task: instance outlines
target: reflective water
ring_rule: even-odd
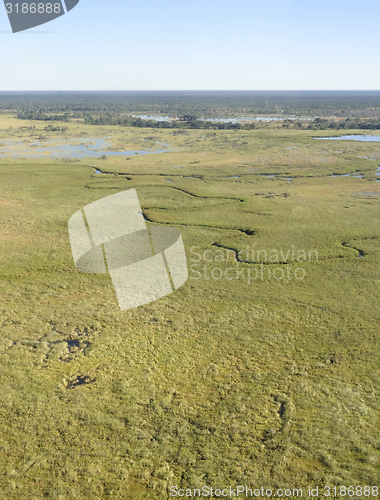
[[[146,120],[150,120],[162,122],[167,121],[172,121],[176,118],[168,117],[170,116],[156,115],[130,115],[133,116],[135,118],[140,118]],[[126,115],[121,115],[124,116]]]
[[[173,151],[172,147],[165,143],[157,143],[160,147],[155,149],[120,151],[109,151],[105,148],[111,147],[110,138],[81,139],[80,143],[72,139],[64,143],[56,145],[56,141],[50,141],[42,142],[37,140],[29,143],[22,141],[6,141],[0,147],[0,155],[7,157],[22,157],[26,156],[35,158],[47,156],[55,158],[76,158],[78,159],[91,157],[110,156],[124,156],[141,155],[165,153]]]
[[[347,140],[365,142],[380,142],[380,136],[372,135],[344,135],[346,136],[336,137],[314,137],[314,139],[319,140]]]
[[[372,155],[372,157],[364,156],[357,156],[357,158],[366,159],[374,161],[376,161],[376,158],[374,156],[376,155]]]
[[[296,120],[305,121],[310,121],[314,118],[304,116],[300,117],[292,116],[242,116],[244,117],[228,118],[209,118],[201,117],[200,120],[202,121],[220,123],[240,123],[256,121],[261,122],[274,122],[286,120],[290,120],[292,121]]]
[[[297,120],[304,121],[308,121],[312,120],[317,117],[297,116],[243,116],[231,118],[202,117],[196,119],[201,121],[219,123],[240,123],[256,121],[263,122],[276,122],[278,121],[289,120],[293,121]],[[147,120],[152,120],[160,122],[167,121],[172,121],[179,120],[179,117],[171,117],[163,115],[131,115],[135,118],[139,118]]]

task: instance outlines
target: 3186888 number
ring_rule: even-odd
[[[61,3],[30,3],[32,4],[24,3],[17,3],[13,4],[8,2],[6,5],[6,10],[8,14],[14,13],[19,14],[46,14],[44,13],[51,14],[53,13],[58,14],[61,12]]]
[[[347,486],[349,487],[343,486],[336,486],[332,487],[328,486],[324,486],[324,496],[327,497],[331,496],[336,497],[336,496],[347,497],[345,496],[354,497],[352,496],[359,497],[378,497],[379,493],[379,486]]]

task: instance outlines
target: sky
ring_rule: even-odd
[[[4,6],[0,5],[0,90],[289,90],[380,90],[380,78],[378,21],[380,17],[380,0],[106,0],[80,0],[78,5],[67,14],[49,23],[21,33],[12,34]]]

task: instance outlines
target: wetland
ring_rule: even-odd
[[[173,130],[85,124],[81,118],[53,123],[66,130],[45,130],[45,121],[19,119],[16,112],[0,114],[0,357],[0,406],[2,425],[0,440],[1,485],[3,498],[19,500],[26,491],[31,498],[50,498],[131,500],[168,498],[169,487],[196,488],[209,483],[224,487],[236,484],[305,488],[309,485],[377,485],[380,469],[380,443],[378,432],[380,414],[379,337],[380,228],[379,145],[369,140],[339,142],[314,140],[316,130],[287,129],[275,120],[263,123],[264,128],[248,130]],[[220,271],[190,279],[176,292],[142,307],[120,312],[110,276],[79,273],[73,263],[67,225],[69,218],[84,206],[103,197],[135,187],[146,224],[179,228],[191,268],[194,248],[201,257],[200,266],[216,266]],[[246,277],[262,264],[238,257],[249,247],[283,255],[317,252],[319,259],[279,260],[264,262],[268,271],[253,282],[235,276],[236,267]],[[220,250],[231,259],[211,263],[206,259]],[[286,270],[284,280],[274,277],[279,268]],[[353,128],[344,134],[361,135],[362,131]],[[150,108],[135,111],[152,117]],[[239,108],[236,117],[247,113]]]

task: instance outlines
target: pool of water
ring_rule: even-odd
[[[380,196],[380,193],[368,192],[356,192],[355,194],[367,195],[374,196]]]
[[[74,139],[62,144],[55,144],[55,141],[48,141],[44,143],[40,141],[34,141],[27,143],[20,141],[5,141],[0,148],[0,155],[4,155],[4,157],[31,157],[38,158],[47,156],[55,158],[74,158],[79,159],[91,157],[100,157],[104,155],[108,157],[117,156],[124,156],[141,155],[167,153],[174,149],[166,143],[158,143],[159,149],[134,150],[124,151],[107,151],[107,148],[111,146],[110,138],[94,138],[92,139],[81,139],[80,143]]]
[[[237,175],[235,176],[228,176],[225,178],[230,179],[234,178],[238,179],[240,177]]]
[[[170,116],[158,115],[130,115],[135,118],[140,118],[146,120],[151,120],[161,122],[172,121],[177,119],[179,118],[168,117]],[[123,115],[121,116],[126,116],[124,115]]]
[[[287,116],[244,116],[227,118],[215,117],[199,117],[198,120],[206,122],[221,123],[240,123],[256,121],[263,122],[274,122],[286,120],[296,121],[294,120],[306,121],[310,121],[318,117],[301,116],[301,117],[291,115]],[[130,115],[136,118],[140,118],[146,120],[153,120],[159,122],[179,120],[179,117],[173,117],[162,115]]]
[[[376,158],[374,156],[376,155],[372,155],[372,157],[364,156],[358,156],[357,158],[363,159],[367,159],[372,161],[376,161]]]
[[[370,135],[344,135],[346,136],[336,137],[314,137],[314,139],[319,140],[346,140],[364,142],[380,142],[380,136]]]

